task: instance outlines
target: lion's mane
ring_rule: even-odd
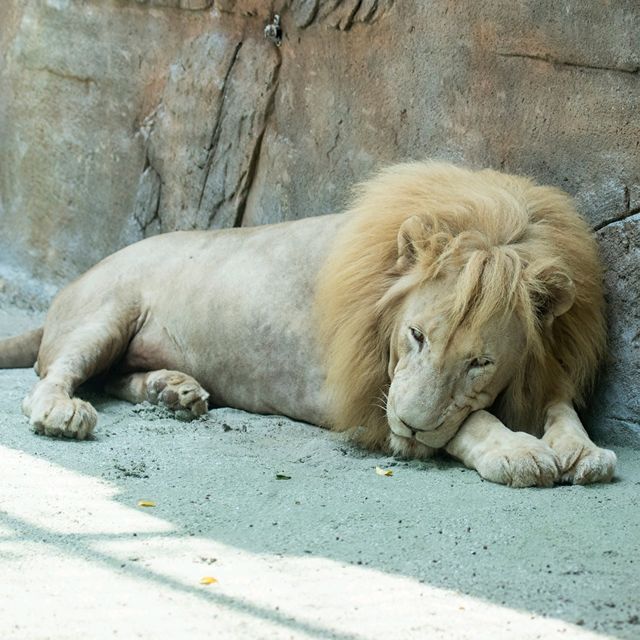
[[[328,389],[331,395],[331,426],[339,431],[358,427],[358,439],[371,449],[384,446],[388,432],[383,400],[390,383],[388,371],[390,341],[402,300],[419,284],[447,272],[458,274],[456,287],[447,301],[448,327],[452,336],[462,322],[484,322],[495,316],[517,312],[526,333],[526,356],[492,409],[508,425],[540,436],[547,404],[556,399],[572,399],[580,408],[592,382],[605,345],[605,332],[601,270],[595,240],[586,222],[576,212],[570,198],[560,190],[535,184],[532,180],[487,170],[473,171],[438,162],[400,164],[384,170],[358,188],[345,222],[319,275],[316,302],[320,342],[324,350]],[[416,259],[410,270],[398,264],[397,235],[403,222],[416,214],[424,222],[424,238],[417,244]],[[543,321],[548,302],[569,281],[576,289],[572,307],[549,326]]]

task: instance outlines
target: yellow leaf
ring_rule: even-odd
[[[218,582],[219,581],[215,578],[210,576],[201,577],[200,584],[205,585],[213,584]]]
[[[389,476],[387,477],[393,476],[393,471],[390,469],[385,470],[380,467],[376,466],[375,469],[376,474],[382,476]]]
[[[152,501],[143,500],[139,500],[141,501],[138,501],[138,506],[141,507],[155,507],[156,503]]]

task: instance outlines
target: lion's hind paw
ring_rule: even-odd
[[[195,416],[201,416],[207,412],[209,395],[194,378],[182,373],[165,371],[156,373],[159,375],[152,374],[148,382],[148,390],[149,400],[153,403],[162,405],[172,410],[187,410]]]

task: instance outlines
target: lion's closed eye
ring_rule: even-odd
[[[418,344],[420,348],[421,348],[425,341],[425,337],[423,333],[418,328],[414,327],[410,327],[409,332],[414,341]]]
[[[476,370],[476,371],[485,369],[494,363],[492,359],[484,356],[474,358],[469,362],[468,366],[468,370],[471,371]]]

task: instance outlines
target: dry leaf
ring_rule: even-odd
[[[375,469],[376,474],[382,476],[389,476],[387,477],[393,476],[393,471],[390,469],[383,469],[380,467],[376,466]]]
[[[200,584],[204,585],[208,585],[213,584],[218,582],[219,581],[215,578],[210,576],[205,576],[200,579]]]
[[[152,501],[143,500],[139,500],[141,501],[138,501],[138,506],[141,507],[155,507],[156,503]]]

